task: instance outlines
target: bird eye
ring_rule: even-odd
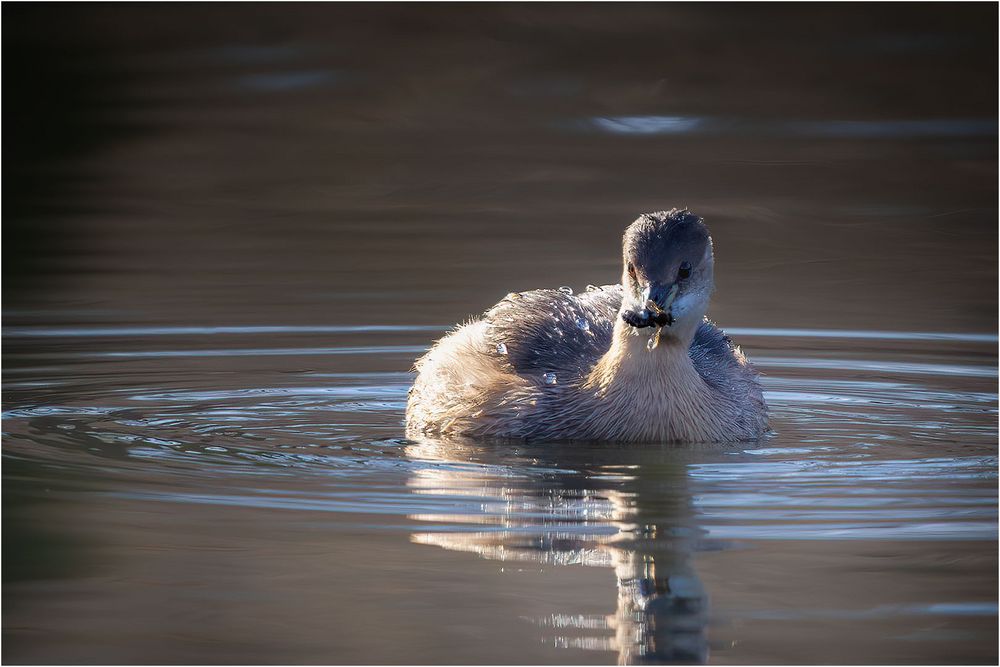
[[[634,266],[631,262],[627,262],[627,271],[629,276],[634,280],[636,279],[636,274]]]
[[[691,264],[685,261],[680,265],[678,273],[678,279],[681,280],[685,279],[689,277],[691,272]]]

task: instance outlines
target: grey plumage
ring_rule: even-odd
[[[622,286],[615,283],[574,295],[556,289],[543,289],[511,294],[483,314],[483,319],[487,324],[488,348],[503,344],[507,351],[507,360],[519,375],[554,373],[560,382],[579,382],[592,370],[595,364],[610,348],[615,322],[622,305]],[[727,335],[706,318],[697,329],[689,351],[691,360],[702,379],[714,388],[722,388],[727,372],[738,370],[753,373],[750,366],[740,367],[738,350]]]
[[[642,214],[626,231],[623,238],[623,255],[626,262],[631,261],[634,265],[647,268],[650,278],[659,279],[676,274],[677,264],[684,256],[701,255],[700,248],[710,243],[710,237],[700,218],[686,209],[673,210]]]
[[[576,295],[568,294],[560,290],[546,289],[511,294],[484,314],[483,319],[489,325],[485,333],[493,345],[503,343],[507,349],[507,359],[516,372],[523,374],[553,372],[565,380],[578,379],[590,370],[597,359],[608,350],[616,316],[622,301],[621,286],[611,285]]]

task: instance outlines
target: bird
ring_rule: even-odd
[[[512,292],[482,315],[452,329],[415,362],[416,379],[408,394],[405,421],[407,437],[448,436],[527,441],[583,441],[680,443],[753,441],[768,432],[768,411],[758,373],[737,345],[705,315],[714,289],[714,244],[703,219],[685,208],[641,214],[623,234],[621,282],[575,293],[569,288]]]

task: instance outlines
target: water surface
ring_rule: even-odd
[[[994,663],[997,659],[997,144],[995,7],[716,8],[683,6],[437,8],[255,5],[242,7],[61,7],[59,16],[29,7],[5,7],[5,125],[18,133],[5,147],[3,380],[4,660],[10,662],[593,664],[653,662],[774,663]],[[621,231],[639,212],[684,204],[706,217],[716,243],[718,288],[710,313],[761,369],[774,432],[761,442],[736,445],[497,444],[404,438],[401,425],[413,360],[454,323],[481,312],[512,290],[616,281]]]

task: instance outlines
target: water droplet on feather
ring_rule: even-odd
[[[557,377],[555,373],[549,372],[542,375],[543,380],[546,385],[557,385]]]
[[[495,349],[498,354],[505,355],[508,353],[507,346],[502,342],[497,343]]]
[[[567,286],[560,286],[559,291],[565,294],[569,295],[573,295],[573,293],[574,293],[572,288]]]

